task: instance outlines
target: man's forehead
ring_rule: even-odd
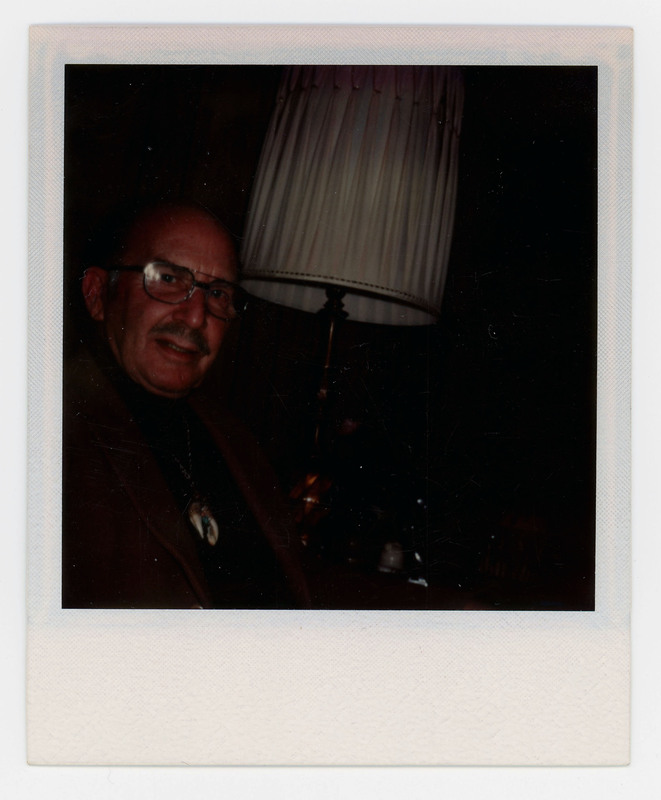
[[[210,215],[196,209],[173,209],[155,210],[136,221],[128,235],[124,255],[126,259],[159,260],[177,263],[182,260],[189,262],[181,265],[212,275],[218,271],[230,269],[236,272],[236,254],[231,236],[218,220]]]
[[[212,241],[221,241],[225,244],[231,244],[231,237],[228,232],[218,220],[208,213],[198,209],[184,207],[180,208],[153,209],[138,217],[132,225],[127,238],[129,243],[144,241],[165,240],[169,241],[195,239],[208,239]]]

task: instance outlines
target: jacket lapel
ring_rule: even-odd
[[[118,483],[127,496],[146,527],[156,539],[180,564],[202,607],[211,607],[211,602],[205,578],[187,522],[180,510],[149,446],[122,399],[110,381],[90,358],[89,363],[89,384],[93,389],[79,411],[85,416],[91,435],[102,449],[118,479]]]

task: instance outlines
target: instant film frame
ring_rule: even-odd
[[[623,29],[502,28],[138,27],[34,27],[31,40],[30,265],[30,437],[28,722],[29,756],[32,763],[148,764],[616,764],[628,760],[629,590],[629,443],[628,410],[630,222],[631,32]],[[60,605],[61,411],[64,66],[69,65],[226,65],[292,63],[419,64],[596,68],[598,77],[598,276],[596,570],[595,611],[217,611],[211,612],[62,610]]]

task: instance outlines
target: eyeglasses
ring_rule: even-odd
[[[247,296],[244,290],[236,284],[220,279],[216,279],[209,282],[198,281],[190,269],[165,262],[153,261],[144,266],[124,265],[105,267],[107,271],[129,271],[142,273],[144,289],[148,296],[157,301],[174,305],[187,301],[197,287],[205,294],[207,312],[216,318],[228,322],[240,315],[245,309],[247,302]]]

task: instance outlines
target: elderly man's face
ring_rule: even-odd
[[[106,338],[117,361],[131,379],[154,394],[174,398],[183,396],[199,384],[216,357],[229,324],[207,313],[204,293],[197,287],[188,300],[176,305],[169,305],[149,297],[145,291],[141,273],[120,272],[116,286],[108,288],[108,272],[93,267],[84,275],[83,288],[88,308],[94,319],[103,323]],[[236,260],[233,245],[228,235],[211,218],[196,210],[179,209],[155,213],[136,227],[130,236],[121,263],[128,265],[143,265],[153,261],[165,261],[190,269],[197,279],[206,282],[215,279],[236,281]]]

